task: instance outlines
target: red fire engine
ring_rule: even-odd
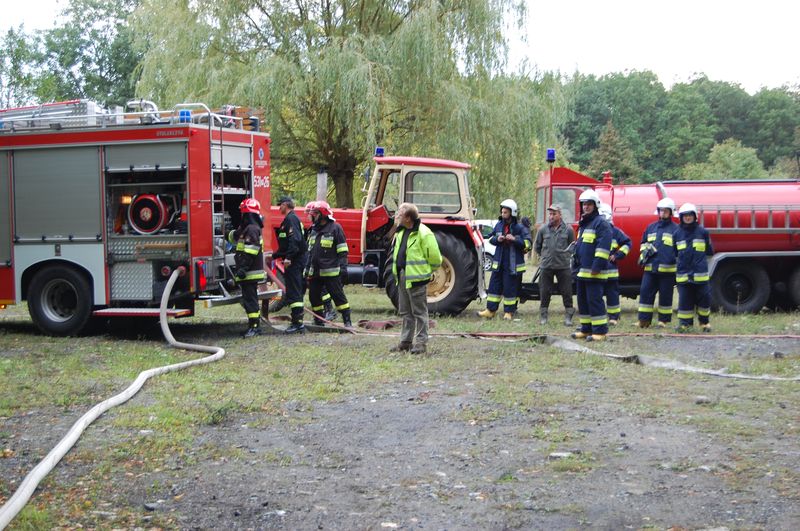
[[[270,201],[270,135],[244,129],[245,122],[256,121],[236,107],[216,114],[203,104],[184,104],[162,113],[150,101],[129,102],[130,113],[118,108],[110,112],[82,99],[45,105],[0,111],[0,307],[26,300],[34,323],[45,333],[64,335],[79,333],[92,317],[157,316],[160,297],[171,273],[177,269],[185,272],[176,285],[170,304],[170,316],[193,316],[195,299],[205,299],[210,306],[238,301],[224,290],[232,262],[222,236],[239,222],[239,202],[253,196],[266,207]]]
[[[611,174],[607,172],[601,182],[564,167],[552,167],[539,176],[536,195],[536,226],[546,222],[546,207],[555,201],[564,205],[563,218],[576,226],[581,212],[577,197],[587,188],[596,189],[602,201],[612,206],[614,224],[631,237],[634,244],[629,257],[619,263],[621,293],[631,297],[638,295],[643,270],[636,265],[641,237],[647,225],[656,220],[655,207],[659,199],[671,197],[679,207],[684,202],[694,203],[698,209],[699,221],[709,230],[715,254],[710,261],[713,306],[729,313],[759,312],[765,305],[775,308],[791,308],[800,305],[800,180],[673,181],[642,185],[614,184]],[[529,284],[525,295],[529,298],[537,298]]]

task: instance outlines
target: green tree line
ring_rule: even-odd
[[[800,147],[800,87],[765,88],[752,96],[736,84],[710,80],[702,75],[667,89],[651,71],[635,71],[601,76],[510,73],[506,65],[505,21],[523,21],[525,3],[518,0],[291,0],[70,0],[53,28],[32,33],[16,27],[3,35],[0,51],[0,108],[79,98],[117,106],[132,98],[146,98],[166,108],[180,102],[202,101],[215,108],[233,102],[265,110],[265,128],[273,138],[273,185],[277,192],[310,199],[318,167],[327,167],[332,185],[331,203],[352,207],[360,198],[361,176],[376,145],[383,145],[388,153],[450,158],[472,163],[471,191],[483,216],[493,216],[500,200],[513,196],[527,213],[532,211],[533,190],[547,147],[557,147],[561,163],[597,178],[609,170],[618,182],[649,182],[672,179],[797,178]]]

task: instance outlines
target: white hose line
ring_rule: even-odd
[[[143,371],[129,387],[122,392],[94,406],[75,423],[67,434],[25,478],[16,491],[0,509],[0,531],[4,529],[25,506],[38,485],[72,447],[86,428],[101,415],[108,410],[127,401],[135,395],[149,378],[201,364],[205,364],[217,361],[225,356],[225,350],[219,347],[200,345],[178,342],[174,338],[169,329],[167,322],[166,307],[173,287],[180,273],[177,269],[171,276],[163,293],[160,306],[160,323],[162,331],[169,344],[174,347],[193,351],[213,353],[211,356]]]

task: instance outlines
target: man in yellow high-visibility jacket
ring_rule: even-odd
[[[394,237],[392,273],[398,285],[398,309],[403,321],[399,344],[389,350],[393,352],[409,351],[413,354],[424,354],[427,348],[428,331],[427,285],[431,280],[434,271],[441,266],[442,258],[435,235],[427,226],[421,223],[417,207],[411,203],[402,203],[395,214],[395,223],[399,227]]]

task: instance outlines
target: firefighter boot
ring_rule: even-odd
[[[546,325],[548,321],[548,308],[544,307],[540,307],[540,325]]]
[[[313,324],[317,326],[325,326],[326,322],[325,321],[322,317],[320,317],[315,314],[313,318]]]
[[[604,334],[593,334],[586,337],[586,341],[590,342],[595,341],[593,342],[601,341],[605,341],[606,339],[606,335]]]
[[[581,331],[577,331],[572,333],[570,337],[574,339],[586,339],[586,338],[591,336],[591,333],[586,333]]]
[[[353,326],[351,320],[351,313],[350,309],[346,309],[341,311],[343,322],[344,327],[349,329],[354,327]]]
[[[503,316],[503,320],[513,320],[514,318],[514,313],[510,312],[504,312]]]
[[[305,332],[305,327],[303,321],[295,321],[293,320],[290,325],[286,328],[285,333],[288,334],[294,334],[298,333],[301,334]]]
[[[338,315],[336,310],[331,299],[329,299],[324,302],[324,316],[325,320],[332,322],[336,319]]]
[[[476,313],[480,317],[488,319],[493,318],[497,312],[486,309]]]
[[[573,317],[575,313],[575,309],[574,307],[570,307],[565,309],[565,318],[564,322],[565,326],[573,326]]]
[[[639,328],[649,328],[651,325],[651,321],[642,320],[638,320],[635,325]]]
[[[249,319],[248,324],[248,328],[242,335],[243,338],[250,338],[261,335],[261,329],[259,325],[259,318]]]

